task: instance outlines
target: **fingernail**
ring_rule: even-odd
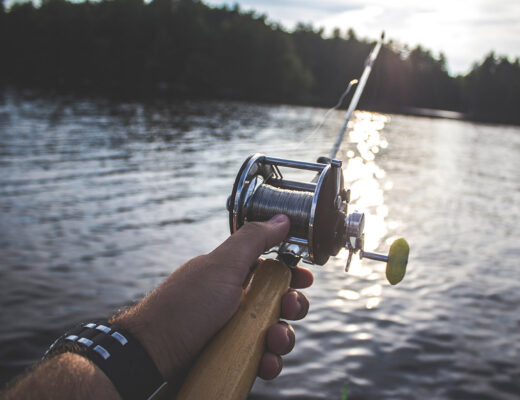
[[[298,299],[298,309],[296,319],[302,319],[304,316],[304,309],[302,304],[299,298]]]
[[[279,224],[286,223],[288,219],[288,218],[286,215],[282,214],[277,214],[269,220],[270,223]]]
[[[297,291],[293,291],[292,294],[293,298],[294,296],[297,304],[297,308],[293,319],[296,320],[301,319],[302,309],[302,304],[300,300],[299,295]]]
[[[279,356],[277,356],[278,360],[278,369],[275,375],[275,377],[279,375],[281,372],[283,368],[283,359]]]
[[[289,326],[286,332],[289,342],[289,347],[287,352],[291,352],[294,347],[295,343],[295,336],[294,332],[290,326]]]
[[[297,301],[298,303],[298,311],[296,320],[304,318],[307,314],[309,310],[309,303],[307,299],[300,293],[298,293]]]

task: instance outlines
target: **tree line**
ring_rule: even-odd
[[[103,94],[122,97],[137,96],[173,96],[183,98],[214,98],[319,105],[326,106],[334,104],[351,79],[361,74],[366,57],[375,43],[357,37],[353,29],[343,32],[337,29],[331,37],[325,37],[323,30],[301,23],[291,32],[253,12],[242,12],[238,6],[214,8],[195,0],[114,0],[71,2],[64,0],[43,0],[41,6],[35,7],[31,2],[13,5],[8,11],[0,0],[0,86],[72,92],[80,94]],[[398,112],[412,108],[429,108],[459,111],[479,120],[520,123],[520,67],[518,58],[513,62],[490,53],[465,76],[452,77],[447,73],[445,55],[434,56],[430,51],[419,46],[412,49],[388,40],[383,47],[360,105],[364,109]]]

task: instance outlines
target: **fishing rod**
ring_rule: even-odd
[[[365,62],[365,67],[360,79],[359,80],[358,85],[347,110],[343,125],[342,126],[336,141],[330,153],[329,158],[333,159],[335,158],[343,140],[349,121],[353,113],[356,109],[359,101],[371,72],[374,64],[377,58],[385,37],[385,33],[382,32],[380,39],[367,58]]]
[[[282,296],[287,293],[292,275],[291,271],[300,260],[310,264],[324,265],[330,257],[336,256],[342,248],[348,250],[346,265],[347,272],[353,255],[359,253],[359,257],[386,262],[386,278],[393,286],[401,281],[405,274],[409,250],[407,242],[402,238],[393,242],[387,255],[372,253],[364,251],[364,233],[365,217],[363,213],[355,211],[349,213],[350,191],[345,188],[341,161],[335,159],[349,120],[356,107],[383,41],[383,35],[369,56],[358,86],[349,106],[345,121],[329,157],[320,157],[316,163],[291,160],[255,154],[247,158],[239,170],[227,203],[230,230],[233,234],[248,221],[266,221],[278,214],[286,214],[291,222],[289,234],[281,244],[270,250],[278,253],[277,259],[262,260],[255,269],[250,281],[244,284],[248,289],[237,311],[220,332],[215,336],[195,362],[177,396],[177,400],[218,399],[241,400],[246,398],[255,380],[260,360],[264,352],[267,329],[279,320]],[[309,182],[284,179],[281,169],[305,170],[313,172],[316,177]]]

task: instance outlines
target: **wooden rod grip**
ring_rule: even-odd
[[[203,351],[190,371],[177,396],[177,400],[209,400],[213,399],[226,400],[242,400],[246,398],[253,384],[257,374],[260,361],[265,349],[266,335],[267,329],[279,320],[281,308],[281,298],[288,290],[291,278],[291,270],[283,263],[276,260],[264,260],[256,268],[251,281],[250,289],[234,315]]]

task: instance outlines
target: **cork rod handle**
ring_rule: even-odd
[[[289,287],[291,278],[291,271],[285,264],[276,260],[264,260],[257,267],[253,275],[249,291],[242,301],[237,311],[234,315],[204,350],[195,363],[177,396],[177,400],[209,400],[213,399],[226,400],[242,400],[246,398],[253,384],[256,377],[260,361],[265,349],[266,333],[268,328],[279,320],[282,296],[286,293]]]

